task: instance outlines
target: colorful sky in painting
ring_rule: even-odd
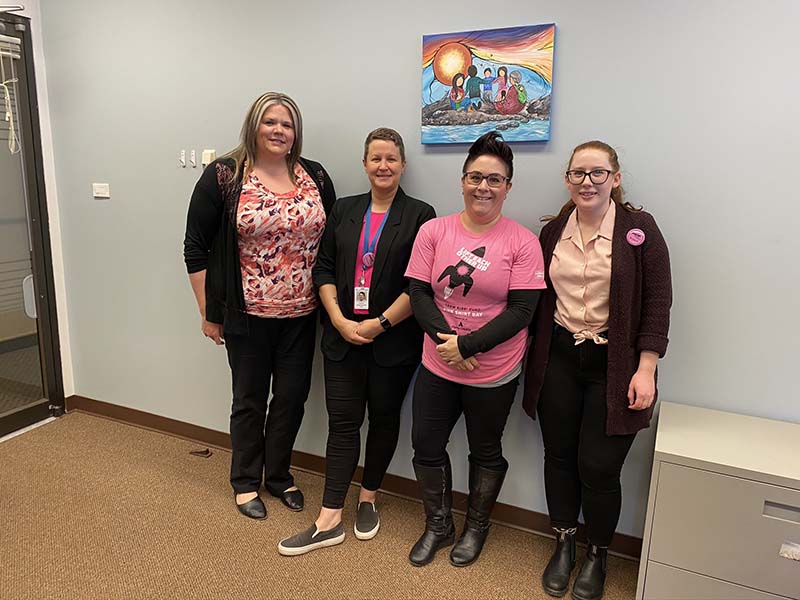
[[[476,57],[497,63],[520,65],[527,68],[541,76],[548,84],[552,84],[553,57],[555,24],[535,25],[469,32],[464,32],[424,36],[422,64],[423,69],[430,65],[438,49],[447,43],[456,42],[465,45]]]

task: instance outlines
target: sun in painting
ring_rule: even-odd
[[[440,82],[446,85],[450,86],[455,75],[459,73],[464,74],[467,72],[467,67],[472,64],[472,56],[470,51],[465,45],[456,42],[452,42],[444,45],[438,49],[433,59],[433,68],[435,78]]]

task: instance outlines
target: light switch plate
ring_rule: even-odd
[[[110,199],[110,185],[107,183],[93,183],[92,185],[93,197],[97,199]]]
[[[214,149],[203,149],[201,157],[201,166],[204,168],[214,161],[216,157],[216,153]]]

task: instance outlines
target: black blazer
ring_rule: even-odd
[[[361,251],[357,247],[371,194],[367,193],[338,199],[328,219],[313,273],[313,282],[317,291],[324,284],[335,284],[341,311],[347,319],[358,321],[379,316],[409,287],[405,272],[417,233],[422,224],[436,216],[433,207],[422,201],[408,196],[398,187],[387,222],[377,244],[370,294],[369,315],[353,315],[354,284],[357,256]],[[371,345],[375,361],[382,366],[416,365],[421,359],[422,332],[414,318],[410,317],[375,338]],[[336,361],[343,360],[351,346],[337,331],[323,309],[323,333],[321,349],[326,358]]]

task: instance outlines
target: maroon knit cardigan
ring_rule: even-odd
[[[631,434],[649,426],[654,406],[639,412],[628,408],[627,392],[630,381],[638,367],[640,351],[656,351],[661,358],[667,350],[672,292],[668,247],[652,216],[645,212],[631,212],[617,206],[612,244],[612,265],[609,300],[609,309],[606,434],[611,435]],[[564,215],[546,224],[539,235],[545,260],[545,273],[547,289],[540,299],[531,327],[533,338],[527,357],[523,407],[530,417],[536,419],[536,408],[548,363],[556,303],[556,295],[549,276],[549,267],[555,247],[570,216]],[[627,234],[631,229],[638,229],[645,233],[645,241],[636,247],[627,241]]]

